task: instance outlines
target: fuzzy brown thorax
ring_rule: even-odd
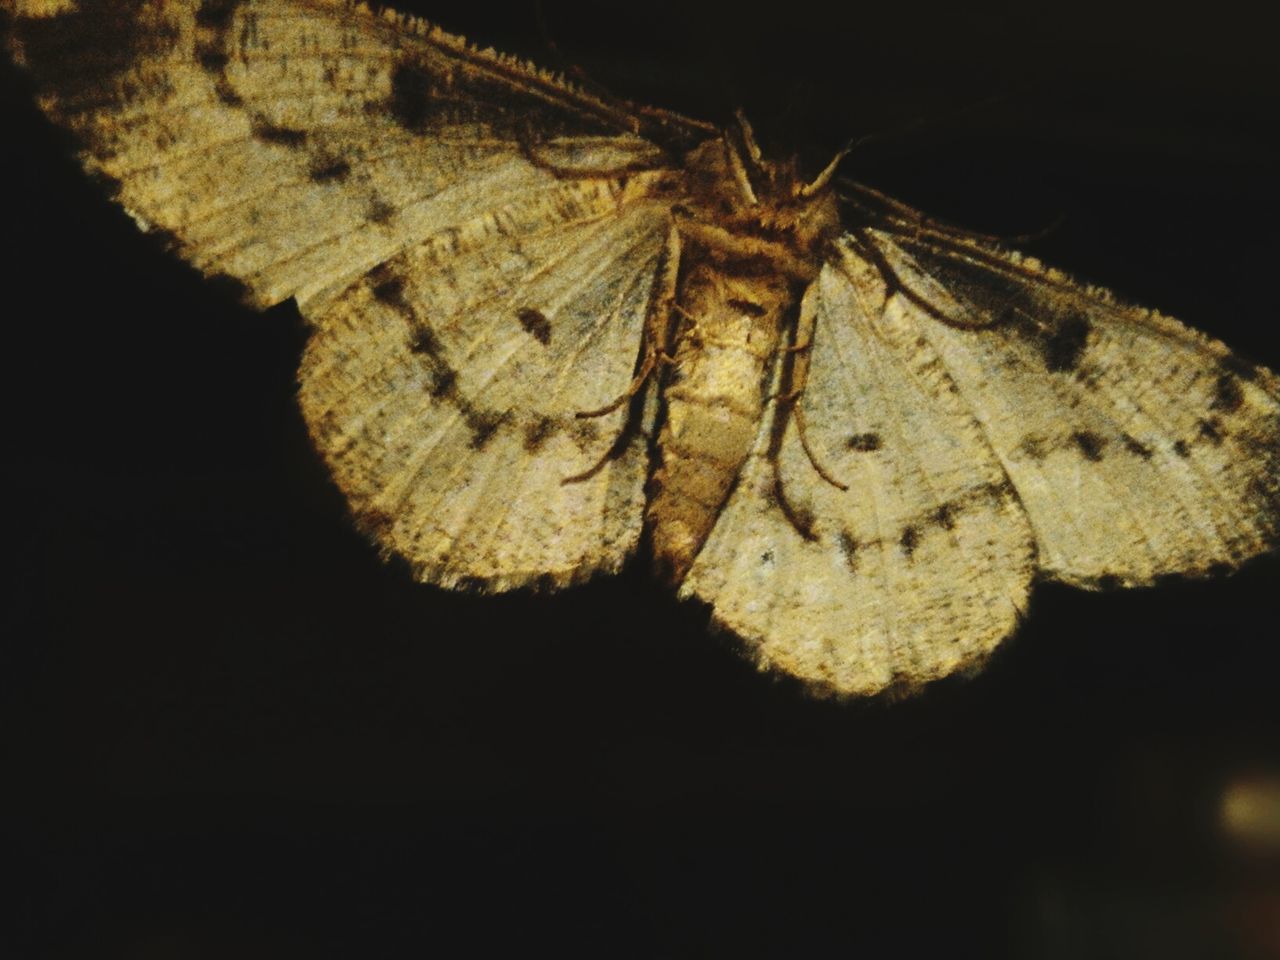
[[[690,201],[675,209],[682,253],[674,310],[674,330],[668,350],[673,361],[663,387],[666,417],[658,439],[659,460],[653,476],[647,519],[655,564],[672,583],[681,581],[707,538],[758,433],[775,358],[794,327],[794,307],[803,289],[817,274],[825,244],[839,223],[828,174],[812,185],[800,180],[794,162],[774,163],[762,159],[744,123],[741,139],[729,134],[698,146],[687,159]]]

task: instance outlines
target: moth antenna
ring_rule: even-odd
[[[801,186],[798,191],[798,197],[802,199],[810,198],[827,188],[835,178],[839,165],[854,149],[855,143],[851,140],[844,148],[840,150],[811,183]]]
[[[735,119],[738,125],[743,143],[752,162],[758,169],[762,166],[763,158],[763,153],[756,140],[752,126],[741,107],[734,110]]]
[[[758,205],[758,199],[742,157],[737,145],[726,135],[724,141],[728,162],[736,185],[745,202],[750,206]]]

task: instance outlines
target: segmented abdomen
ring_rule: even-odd
[[[766,400],[766,376],[779,345],[783,319],[791,300],[789,288],[776,277],[761,277],[704,261],[691,267],[681,281],[678,296],[680,315],[673,353],[674,363],[667,377],[664,392],[666,415],[658,440],[658,460],[646,517],[657,570],[674,584],[681,581],[708,536],[757,435]]]

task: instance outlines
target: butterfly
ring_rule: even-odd
[[[481,591],[565,587],[617,569],[640,550],[680,596],[706,602],[715,624],[739,637],[758,663],[842,696],[909,688],[980,665],[1016,628],[1039,578],[1091,588],[1148,584],[1165,575],[1220,573],[1274,547],[1280,532],[1280,379],[1167,316],[1122,302],[985,237],[948,226],[838,173],[841,156],[811,175],[762,151],[745,116],[723,127],[593,91],[515,58],[481,49],[416,18],[336,0],[7,0],[10,51],[33,75],[41,108],[79,139],[82,161],[144,229],[165,234],[177,254],[261,308],[292,299],[312,329],[299,372],[300,400],[311,436],[361,529],[429,584]]]

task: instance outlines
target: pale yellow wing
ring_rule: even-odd
[[[688,133],[690,120],[643,120],[518,60],[471,48],[464,42],[420,21],[338,0],[82,0],[59,2],[0,0],[14,18],[7,41],[14,57],[31,71],[42,109],[77,136],[84,165],[112,185],[121,204],[147,229],[167,232],[179,253],[209,275],[228,275],[245,286],[248,299],[262,307],[295,296],[303,313],[412,242],[487,217],[501,217],[509,203],[560,193],[575,172],[598,176],[661,166],[667,155],[639,133],[648,128]]]
[[[301,371],[301,403],[314,440],[361,522],[388,549],[409,559],[419,578],[446,586],[504,589],[530,584],[561,586],[603,570],[616,570],[635,547],[640,531],[654,405],[625,404],[603,417],[576,416],[608,405],[626,392],[639,358],[644,325],[676,263],[667,250],[668,211],[661,205],[641,205],[618,214],[616,199],[603,187],[578,197],[579,206],[598,210],[594,223],[557,223],[549,210],[543,228],[497,225],[486,235],[422,244],[364,277],[317,315]]]
[[[337,0],[82,0],[54,3],[0,1],[12,16],[8,46],[33,75],[44,111],[77,135],[85,166],[115,183],[118,199],[145,228],[168,231],[178,251],[206,273],[232,276],[260,306],[292,297],[315,328],[301,370],[302,404],[312,435],[360,520],[385,550],[406,556],[422,580],[489,589],[564,584],[621,564],[639,538],[647,462],[645,438],[655,407],[623,402],[608,415],[582,418],[627,394],[644,346],[645,324],[676,276],[668,206],[646,198],[669,154],[646,136],[656,132],[669,146],[703,129],[689,120],[601,101],[532,66],[467,44],[419,21]]]
[[[869,235],[906,288],[956,324],[933,318],[920,328],[973,412],[1017,490],[1036,534],[1041,570],[1051,578],[1086,587],[1143,584],[1165,574],[1203,574],[1232,567],[1275,546],[1280,535],[1280,378],[1232,354],[1223,344],[1156,312],[1119,303],[1105,291],[1087,288],[1033,260],[950,237]]]
[[[792,374],[779,373],[779,381],[805,382],[800,407],[814,461],[804,451],[795,421],[774,405],[736,488],[680,590],[712,604],[714,621],[745,639],[762,664],[794,674],[820,688],[844,694],[869,694],[893,685],[911,687],[981,661],[1015,628],[1035,571],[1034,539],[1016,495],[977,421],[926,338],[920,313],[900,296],[890,295],[874,266],[842,250],[807,290],[801,308],[801,339],[811,336],[806,378],[802,353]]]

